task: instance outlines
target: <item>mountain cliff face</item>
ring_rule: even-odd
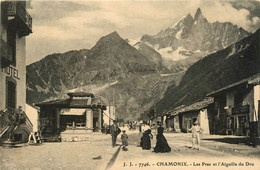
[[[153,48],[159,53],[160,53],[164,61],[164,65],[168,66],[169,69],[173,69],[176,64],[175,60],[184,65],[189,66],[202,58],[207,55],[217,51],[223,49],[249,35],[249,33],[243,29],[236,26],[229,22],[222,23],[218,22],[210,23],[207,20],[203,15],[199,7],[194,17],[194,18],[189,14],[185,17],[181,18],[175,25],[159,32],[158,34],[154,35],[145,35],[141,38],[141,42],[151,46]],[[182,68],[187,70],[187,67]]]
[[[204,56],[208,54],[231,45],[249,34],[242,29],[240,29],[230,23],[209,23],[198,8],[194,18],[189,14],[171,27],[161,31],[157,34],[152,36],[144,35],[139,42],[132,46],[128,44],[127,40],[122,39],[116,31],[101,38],[92,49],[75,50],[64,53],[52,54],[47,56],[42,60],[27,66],[27,103],[38,103],[47,100],[66,97],[67,90],[77,91],[81,90],[93,93],[110,101],[116,106],[117,112],[119,118],[132,119],[138,118],[140,114],[149,109],[154,103],[159,101],[158,108],[162,110],[179,104],[183,102],[190,102],[196,99],[200,99],[205,93],[202,89],[194,92],[194,96],[189,94],[189,89],[193,90],[193,79],[200,75],[196,69],[201,69],[208,70],[201,66],[196,66]],[[229,52],[221,51],[205,58],[220,58],[205,61],[209,68],[215,62],[224,62],[223,55],[227,53],[237,52],[237,47],[232,48],[228,47]],[[204,76],[209,79],[216,79],[214,69],[210,74]],[[211,86],[206,88],[206,92],[216,88]],[[197,60],[199,62],[192,66]],[[243,50],[247,48],[243,46]],[[187,70],[191,65],[191,69]]]
[[[185,105],[190,104],[199,100],[203,100],[206,96],[206,94],[248,77],[260,73],[260,42],[260,29],[253,34],[230,46],[224,49],[210,55],[197,62],[190,67],[186,72],[181,81],[179,85],[171,85],[165,93],[165,97],[160,101],[157,104],[158,111],[161,112],[177,107],[181,105]]]
[[[145,56],[136,49],[130,45],[115,32],[101,38],[91,50],[84,49],[77,51],[71,51],[60,54],[52,54],[37,62],[27,66],[27,103],[36,103],[47,100],[66,97],[66,93],[69,90],[83,90],[88,92],[92,92],[96,95],[101,96],[107,99],[113,100],[119,114],[119,117],[126,117],[126,116],[134,118],[132,115],[138,115],[137,112],[139,112],[150,107],[155,97],[160,98],[162,93],[168,85],[169,82],[174,80],[176,75],[162,74],[170,71],[158,62],[150,59]],[[159,87],[158,90],[158,94],[152,94],[153,89],[151,86],[152,82],[158,82]]]

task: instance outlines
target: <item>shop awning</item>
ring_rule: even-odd
[[[79,116],[84,115],[84,114],[86,111],[86,109],[61,109],[60,114],[61,115],[75,115]]]

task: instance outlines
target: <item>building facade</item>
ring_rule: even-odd
[[[167,113],[166,123],[166,127],[169,128],[169,127],[175,131],[176,132],[189,132],[190,127],[191,128],[195,121],[198,121],[202,129],[204,134],[210,134],[210,123],[209,118],[211,114],[212,106],[212,104],[214,100],[213,98],[207,98],[202,101],[196,102],[190,105],[184,106],[179,107],[172,110]]]
[[[95,98],[93,93],[77,92],[67,93],[69,98],[65,99],[61,99],[39,103],[35,105],[40,107],[39,122],[39,128],[42,134],[54,134],[58,135],[62,133],[64,134],[69,133],[81,133],[81,134],[101,131],[103,123],[103,110],[106,110],[106,107],[100,99]]]
[[[26,10],[26,5],[27,5],[25,1],[1,1],[0,8],[0,19],[1,17],[0,26],[0,35],[1,39],[0,48],[0,112],[1,110],[0,119],[0,139],[5,140],[7,132],[10,127],[8,125],[8,118],[9,110],[13,111],[21,108],[24,115],[26,111],[26,38],[32,31],[32,18]],[[16,128],[14,132],[15,138],[20,141],[26,141],[28,133],[32,130],[32,125],[26,114],[25,114],[26,120],[26,124],[23,125]]]
[[[116,113],[115,106],[107,106],[107,110],[104,110],[103,115],[103,125],[104,125],[108,126],[113,124],[113,120],[116,120]]]
[[[37,107],[32,105],[26,104],[26,113],[33,126],[33,130],[34,132],[38,132],[39,130],[39,123],[38,125],[39,120],[38,116],[39,116],[40,109]]]
[[[260,74],[259,74],[246,78],[240,81],[236,82],[207,95],[214,97],[215,101],[214,106],[215,107],[214,112],[214,116],[211,118],[213,123],[212,126],[214,133],[219,134],[239,135],[244,136],[249,136],[251,132],[250,131],[251,127],[257,128],[257,124],[259,123],[259,112],[260,90]]]
[[[26,10],[26,1],[2,1],[1,4],[1,21],[0,30],[1,34],[0,57],[1,57],[0,64],[1,69],[0,72],[0,110],[3,110],[7,108],[15,109],[20,105],[25,111],[26,105],[26,38],[32,31],[32,18]]]

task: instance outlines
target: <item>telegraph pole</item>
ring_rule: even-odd
[[[109,107],[109,128],[111,126],[111,122],[110,124],[111,118],[111,113],[110,100],[110,74],[109,76],[110,72],[110,62],[109,64],[109,68],[108,75],[108,79],[109,91],[108,89],[109,94],[108,97],[109,95],[108,99],[109,105],[108,103]]]

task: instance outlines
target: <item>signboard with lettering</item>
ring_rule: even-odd
[[[20,78],[19,79],[19,74],[18,70],[11,66],[4,68],[1,70],[6,73],[8,75],[19,80]]]
[[[232,108],[232,113],[233,115],[238,114],[248,114],[249,112],[249,105],[245,105],[243,106],[237,106]]]

